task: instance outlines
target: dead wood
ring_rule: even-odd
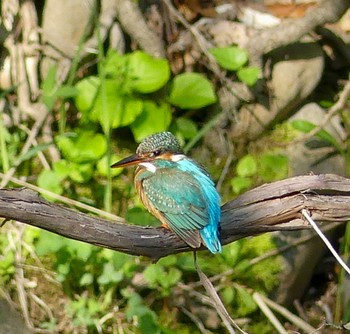
[[[328,23],[336,22],[345,12],[349,8],[350,2],[349,0],[324,0],[316,7],[309,10],[305,16],[299,19],[286,20],[277,26],[259,31],[255,35],[250,38],[246,47],[250,54],[250,61],[261,65],[261,57],[265,54],[279,47],[287,45],[299,41],[301,37],[307,35],[318,27]]]
[[[221,240],[224,245],[247,236],[251,236],[270,231],[303,229],[308,227],[301,217],[301,209],[308,209],[315,221],[332,223],[337,222],[347,222],[350,218],[350,180],[333,174],[325,174],[294,177],[285,180],[263,185],[247,192],[222,206]],[[149,257],[155,260],[168,255],[193,250],[173,233],[162,228],[143,227],[134,225],[124,224],[91,216],[59,205],[47,202],[36,193],[24,188],[16,189],[0,189],[0,216],[6,219],[11,219],[47,230],[63,236],[134,255],[141,255]]]

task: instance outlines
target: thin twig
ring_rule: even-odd
[[[317,225],[313,220],[306,209],[302,209],[301,211],[303,216],[304,216],[320,237],[338,262],[349,275],[350,275],[350,269],[337,253],[327,238],[322,232]]]
[[[287,332],[280,322],[270,309],[262,298],[261,299],[262,295],[261,295],[256,292],[254,293],[253,294],[253,298],[256,303],[271,323],[276,329],[280,334],[287,334]]]
[[[306,332],[311,332],[316,334],[317,330],[302,319],[291,312],[282,306],[273,301],[265,296],[256,292],[253,294],[253,298],[262,302],[268,307],[272,308],[287,319],[294,324],[299,328]]]
[[[234,334],[235,332],[232,326],[234,326],[241,333],[248,334],[240,328],[232,318],[229,314],[223,303],[220,298],[215,288],[208,278],[200,268],[197,262],[196,257],[196,252],[193,252],[194,256],[194,262],[196,270],[200,278],[201,283],[212,300],[213,301],[217,311],[223,322],[230,333]]]
[[[105,211],[96,208],[74,200],[68,198],[57,194],[29,183],[16,178],[11,176],[11,177],[7,176],[8,180],[20,186],[25,187],[40,193],[41,194],[49,196],[52,198],[68,205],[71,205],[76,207],[87,211],[116,221],[121,223],[125,223],[124,219],[120,217]],[[0,173],[0,178],[5,178],[7,174]]]
[[[200,331],[201,333],[206,334],[210,334],[210,332],[206,329],[201,320],[188,310],[185,307],[181,306],[181,311],[188,316],[197,327]]]

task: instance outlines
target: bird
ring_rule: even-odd
[[[214,183],[207,171],[198,163],[185,155],[176,137],[170,132],[165,131],[153,134],[145,138],[136,149],[136,154],[132,155],[112,164],[111,168],[116,168],[137,165],[134,178],[135,187],[142,202],[146,209],[158,219],[163,227],[171,230],[192,248],[200,248],[203,243],[212,254],[221,252],[222,248],[219,236],[221,212],[220,207],[220,196],[217,191]]]

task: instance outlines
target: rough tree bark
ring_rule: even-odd
[[[263,185],[247,192],[222,206],[221,239],[222,243],[226,244],[244,237],[277,230],[291,230],[308,228],[301,215],[301,209],[305,208],[310,211],[314,220],[320,222],[347,222],[350,218],[350,179],[330,174],[293,177],[285,180]],[[0,189],[0,217],[7,219],[12,219],[56,233],[63,236],[134,255],[141,255],[149,257],[155,260],[168,255],[193,250],[171,232],[162,228],[155,228],[124,224],[98,218],[55,204],[47,202],[36,193],[27,189]]]

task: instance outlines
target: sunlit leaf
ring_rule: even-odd
[[[149,135],[154,133],[163,131],[167,130],[171,122],[171,117],[172,117],[170,105],[164,102],[157,104],[154,102],[149,100],[143,102],[143,111],[135,120],[130,126],[136,141],[139,142]]]
[[[237,177],[232,178],[231,182],[231,186],[235,194],[239,194],[243,191],[249,189],[252,185],[252,181],[250,178],[246,177],[237,176]]]
[[[210,49],[211,54],[212,53],[219,65],[225,69],[235,71],[241,68],[248,60],[248,55],[247,51],[243,49],[236,46],[232,46],[230,47],[214,48]]]
[[[280,154],[276,154],[268,153],[261,156],[259,160],[259,174],[265,182],[269,182],[279,180],[284,178],[288,176],[289,162],[287,156]]]
[[[141,51],[136,51],[129,55],[128,71],[128,75],[131,80],[131,85],[133,89],[141,93],[148,93],[153,92],[159,89],[164,86],[170,77],[170,68],[169,64],[167,60],[153,57],[152,56]]]
[[[77,107],[80,112],[84,112],[89,111],[92,107],[98,91],[100,84],[100,79],[96,77],[92,76],[87,77],[81,80],[76,84],[77,94],[75,98],[75,103]]]
[[[245,83],[249,86],[251,86],[255,85],[258,80],[260,76],[260,69],[257,67],[245,67],[239,70],[238,69],[237,75],[239,80]]]
[[[317,137],[327,142],[337,149],[341,153],[342,149],[339,143],[335,137],[327,131],[323,129],[321,129],[314,135]],[[304,133],[308,133],[315,129],[317,126],[314,124],[306,120],[302,120],[298,119],[291,122],[292,125],[295,129],[300,131]]]
[[[239,160],[239,161],[236,168],[238,176],[244,177],[251,176],[255,175],[257,172],[257,162],[255,158],[252,155],[248,154]]]
[[[170,103],[178,107],[185,109],[198,109],[214,103],[215,103],[217,99],[212,84],[206,77],[201,74],[197,73],[184,73],[176,76],[173,80],[169,98]]]

